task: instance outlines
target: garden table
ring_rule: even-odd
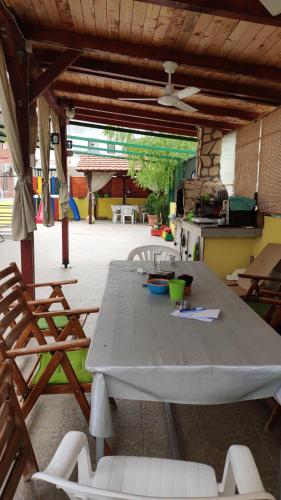
[[[91,393],[92,407],[90,423],[90,433],[97,437],[97,453],[99,457],[103,452],[103,439],[113,434],[108,397],[132,400],[159,401],[166,403],[199,404],[218,404],[270,397],[281,387],[281,337],[254,312],[202,262],[161,262],[162,269],[175,271],[176,275],[191,274],[194,278],[191,298],[192,306],[221,309],[219,318],[210,323],[170,316],[175,307],[168,295],[153,295],[142,285],[147,277],[138,273],[139,262],[115,261],[110,263],[107,282],[92,342],[90,346],[86,363],[87,369],[95,375]],[[145,263],[148,271],[153,269],[153,263]],[[171,434],[175,433],[171,426]]]

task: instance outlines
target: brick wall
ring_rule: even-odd
[[[87,197],[88,191],[88,190],[86,178],[83,174],[83,176],[74,176],[70,177],[70,192],[71,196],[78,198],[83,198]]]

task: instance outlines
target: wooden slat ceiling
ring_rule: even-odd
[[[81,50],[81,54],[51,86],[57,98],[65,97],[74,101],[78,117],[99,123],[117,124],[123,122],[129,124],[135,120],[136,125],[156,127],[169,128],[168,114],[171,120],[170,129],[195,132],[198,125],[217,126],[226,132],[237,128],[281,105],[281,16],[271,17],[258,0],[224,2],[220,0],[177,1],[161,0],[36,0],[25,2],[18,0],[6,0],[7,7],[14,13],[26,37],[32,41],[34,54],[42,69],[48,69],[59,54],[69,48]],[[202,91],[184,101],[199,109],[197,113],[185,113],[172,108],[166,108],[155,103],[121,102],[117,97],[159,97],[167,80],[162,63],[167,59],[176,61],[180,64],[172,79],[178,89],[187,86],[198,86]]]

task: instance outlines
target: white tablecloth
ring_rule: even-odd
[[[191,305],[221,309],[220,318],[210,323],[204,323],[196,320],[177,318],[169,314],[175,308],[168,295],[152,295],[142,284],[147,277],[135,272],[140,263],[115,261],[110,264],[109,273],[93,340],[90,346],[86,363],[87,369],[95,374],[92,392],[92,408],[89,432],[98,437],[110,437],[113,432],[108,397],[192,404],[213,404],[235,402],[272,396],[281,386],[281,337],[224,284],[203,262],[193,262],[162,263],[163,268],[176,271],[176,276],[184,273],[193,275]]]

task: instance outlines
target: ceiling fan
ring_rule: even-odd
[[[275,16],[281,13],[281,2],[277,0],[259,0],[270,13],[273,16]]]
[[[174,107],[187,112],[193,112],[197,111],[197,109],[180,100],[191,96],[201,91],[201,89],[194,87],[188,87],[184,89],[180,90],[176,90],[171,80],[171,75],[175,72],[178,65],[176,62],[171,61],[167,61],[163,63],[165,72],[168,73],[168,82],[164,89],[164,94],[157,98],[119,98],[119,100],[126,101],[154,101],[161,105],[169,107]]]

